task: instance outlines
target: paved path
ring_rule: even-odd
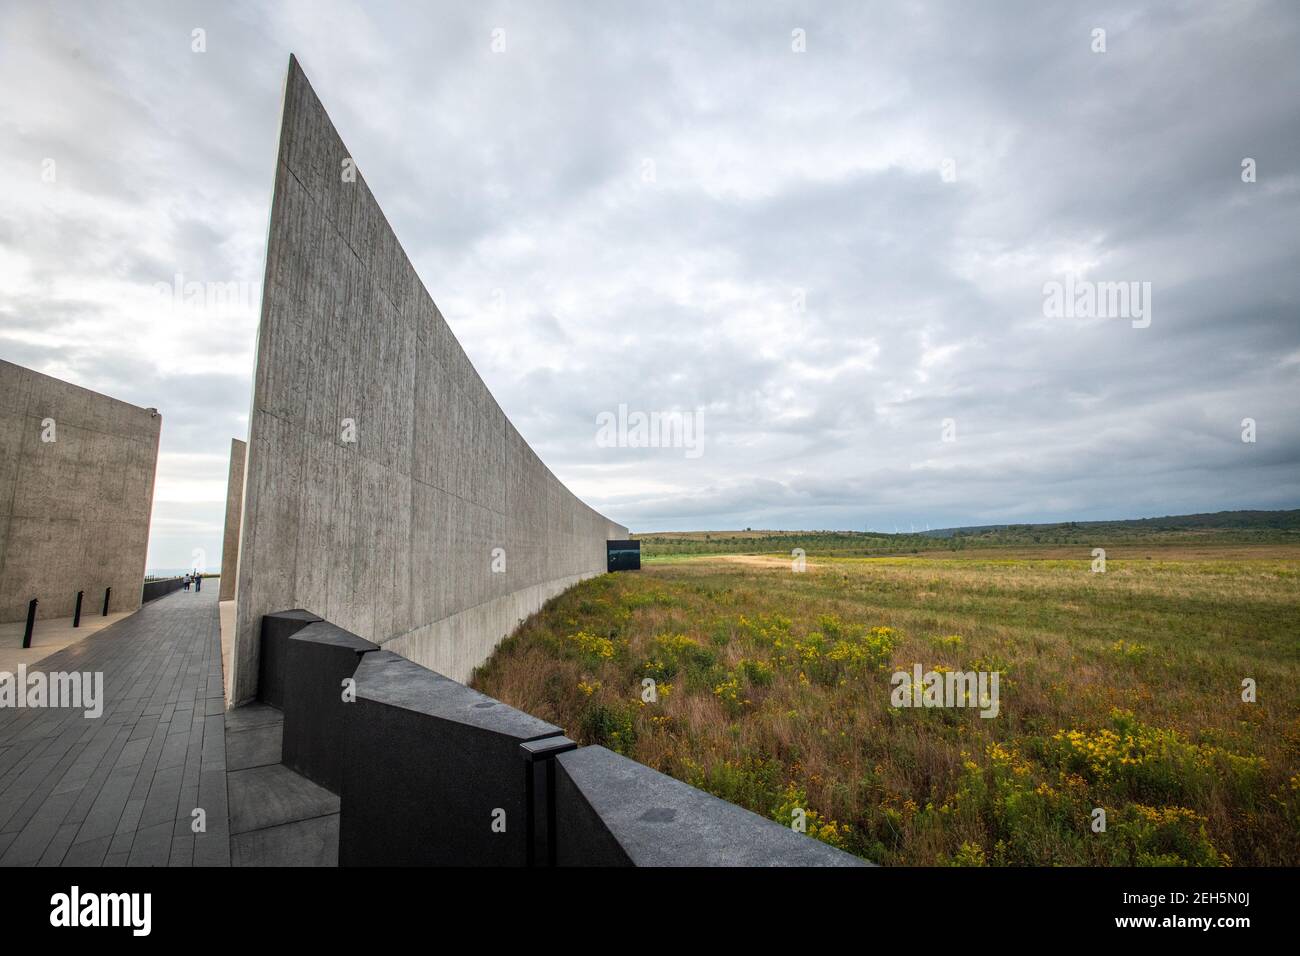
[[[99,613],[89,614],[83,612],[79,627],[72,627],[73,618],[45,619],[38,617],[35,623],[31,647],[24,649],[21,644],[25,628],[25,620],[0,624],[0,671],[16,672],[19,664],[26,664],[30,667],[57,651],[87,638],[111,625],[129,616],[130,612],[113,612],[106,617]]]
[[[224,704],[216,579],[209,579],[200,593],[178,591],[143,606],[139,612],[30,666],[29,670],[104,673],[103,715],[88,719],[80,708],[0,708],[0,865],[173,865],[229,865],[230,859],[224,732]],[[194,835],[191,826],[195,807],[206,811],[206,833]]]

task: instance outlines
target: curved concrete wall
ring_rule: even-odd
[[[298,606],[451,678],[462,680],[522,618],[569,585],[606,570],[605,540],[626,537],[626,530],[584,505],[553,476],[504,416],[425,290],[359,171],[350,182],[344,165],[351,157],[295,60],[290,58],[269,233],[246,471],[237,589],[237,629],[230,697],[243,702],[256,694],[261,615]],[[504,571],[492,570],[495,548],[504,549]]]

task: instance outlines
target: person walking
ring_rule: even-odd
[[[186,573],[183,580],[183,590],[188,592],[190,587],[190,577],[188,573]]]

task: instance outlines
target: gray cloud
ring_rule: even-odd
[[[296,51],[430,291],[503,408],[560,478],[596,507],[640,530],[747,526],[876,528],[1131,516],[1300,504],[1300,429],[1294,415],[1300,364],[1300,129],[1294,107],[1300,13],[1284,2],[928,5],[797,4],[657,5],[312,3],[141,4],[124,11],[89,2],[0,6],[0,136],[0,356],[163,411],[165,421],[150,565],[181,566],[198,547],[217,560],[228,439],[245,431],[280,91],[288,52]],[[1045,318],[1042,284],[1065,277],[1152,282],[1153,324]],[[643,411],[702,411],[703,451],[598,446],[595,417],[624,404]],[[154,288],[175,279],[240,284],[246,301],[197,311],[166,305]],[[1258,420],[1258,443],[1240,442],[1242,418]],[[1241,183],[1242,158],[1258,161],[1259,182]],[[1107,29],[1107,53],[1090,51],[1092,28]],[[207,30],[207,53],[190,51],[193,28]],[[791,52],[792,29],[807,31],[807,53]],[[956,420],[957,441],[939,441],[946,418]],[[43,160],[56,160],[56,182],[41,182]],[[505,30],[506,52],[489,49],[495,28]]]

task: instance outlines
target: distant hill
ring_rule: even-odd
[[[1098,531],[1143,533],[1194,530],[1204,531],[1257,530],[1300,531],[1300,509],[1279,511],[1232,511],[1135,519],[1035,524],[1009,524],[961,527],[933,530],[926,533],[928,537],[977,536],[987,534],[1036,532],[1064,529],[1082,529]]]
[[[973,526],[896,534],[868,531],[785,531],[757,529],[634,534],[647,557],[675,555],[789,553],[794,547],[822,555],[896,554],[920,551],[1034,545],[1099,545],[1194,542],[1208,544],[1300,543],[1300,510],[1278,511],[1236,511],[1126,520]]]

